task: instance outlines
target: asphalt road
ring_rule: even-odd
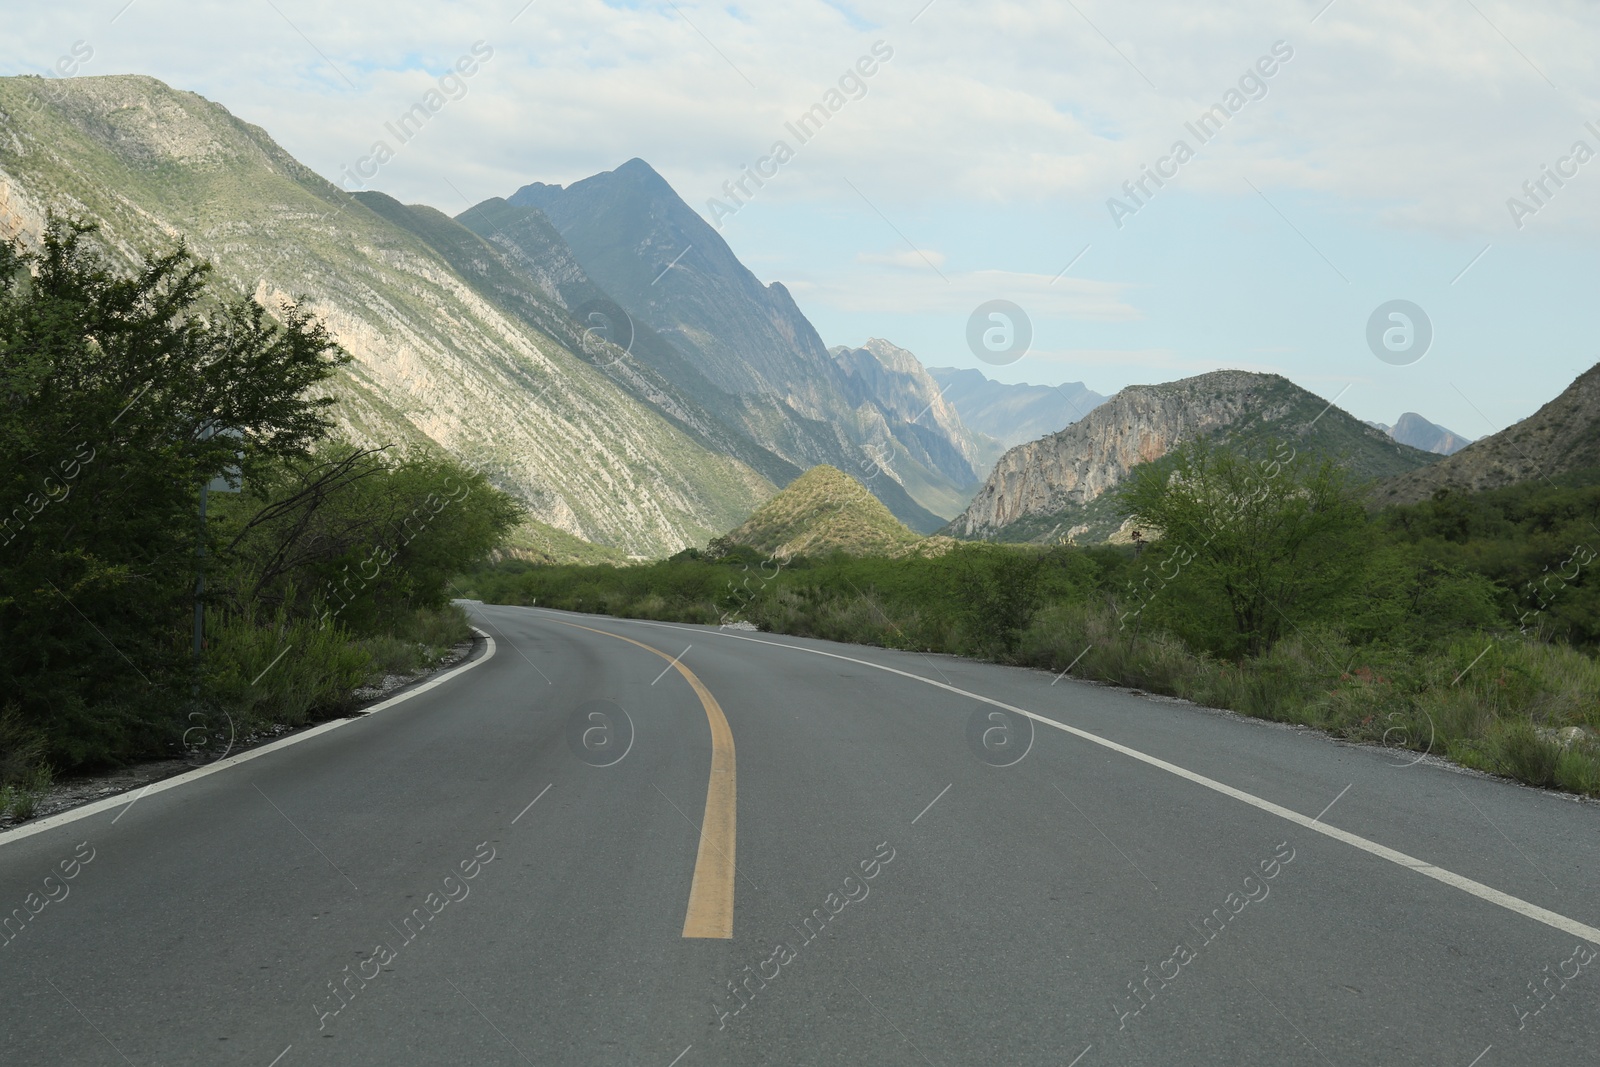
[[[1429,1064],[1459,1067],[1600,1062],[1600,807],[1446,769],[1395,750],[1343,746],[1307,733],[1020,669],[780,636],[474,605],[494,648],[434,687],[369,716],[178,784],[0,837],[0,1065],[582,1064],[1305,1065]]]

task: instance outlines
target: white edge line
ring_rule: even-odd
[[[1558,930],[1600,946],[1600,929],[1564,916],[1389,847],[1317,821],[1305,815],[1148,754],[1075,727],[1067,725],[1025,709],[899,669],[856,658],[782,642],[761,640],[713,630],[718,636],[794,650],[863,665],[917,681],[1021,715],[1172,774],[1300,826]],[[665,623],[651,623],[640,620],[616,620],[688,630],[693,628]]]
[[[496,642],[484,630],[471,628],[487,641],[486,653],[481,657],[461,665],[413,689],[372,706],[359,714],[325,723],[285,738],[218,761],[204,767],[153,783],[145,787],[136,800],[147,794],[165,791],[285,748],[361,720],[428,691],[459,675],[490,660],[496,654]],[[0,847],[112,809],[133,803],[124,792],[0,834]]]

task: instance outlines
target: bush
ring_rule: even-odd
[[[247,604],[242,611],[214,615],[209,625],[210,643],[207,658],[209,707],[228,718],[238,735],[248,735],[275,724],[297,727],[318,719],[336,716],[348,709],[352,691],[369,680],[373,667],[371,656],[340,626],[322,626],[312,619],[295,617],[282,607],[269,618],[259,618],[254,607]]]

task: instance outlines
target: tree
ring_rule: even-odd
[[[245,478],[307,452],[329,430],[328,399],[310,394],[347,358],[321,326],[292,303],[270,313],[246,295],[218,296],[207,290],[210,269],[182,248],[147,260],[131,277],[113,271],[95,242],[94,226],[51,217],[37,252],[0,245],[0,550],[0,683],[26,726],[48,737],[53,757],[66,762],[103,761],[151,743],[178,713],[174,697],[190,680],[185,634],[195,575],[198,486],[235,462],[234,449],[242,447]],[[206,434],[208,425],[237,428],[239,440]]]
[[[976,644],[988,651],[1010,655],[1016,652],[1022,636],[1045,596],[1043,578],[1046,566],[1056,558],[1029,548],[1004,545],[967,544],[947,553],[942,565],[952,574],[947,590],[954,616],[966,626]]]
[[[233,504],[223,526],[238,531],[219,553],[230,570],[226,609],[236,611],[259,602],[328,624],[336,621],[361,634],[376,634],[417,608],[438,609],[450,598],[450,579],[485,558],[526,514],[521,503],[490,485],[486,477],[442,456],[423,453],[385,462],[383,450],[366,450],[332,441],[309,459],[292,461],[257,481],[255,497]]]
[[[1192,644],[1224,656],[1257,655],[1269,650],[1289,629],[1312,620],[1352,594],[1361,569],[1369,529],[1359,489],[1333,460],[1314,462],[1280,443],[1268,459],[1253,460],[1241,447],[1199,439],[1175,450],[1164,462],[1140,466],[1124,493],[1124,506],[1139,525],[1160,531],[1159,541],[1145,554],[1131,615],[1146,610]]]

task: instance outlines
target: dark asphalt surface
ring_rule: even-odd
[[[497,647],[491,659],[394,707],[249,762],[23,838],[0,837],[0,918],[22,910],[0,945],[0,1065],[577,1064],[827,1064],[1476,1065],[1600,1063],[1600,947],[1515,910],[1519,900],[1589,926],[1600,925],[1600,806],[1449,770],[1388,749],[1349,747],[1306,733],[1020,669],[771,635],[472,605]],[[682,937],[712,756],[707,712],[685,679],[646,649],[561,624],[573,622],[639,640],[683,661],[722,705],[737,749],[737,832],[733,938]],[[865,664],[881,664],[1033,711],[1315,819],[1340,829],[1510,894],[1507,908],[1138,759],[1043,725],[1020,761],[973,740],[994,727],[1025,743],[1026,724],[987,719],[991,705]],[[631,747],[610,767],[570,741],[608,700],[632,723]]]

